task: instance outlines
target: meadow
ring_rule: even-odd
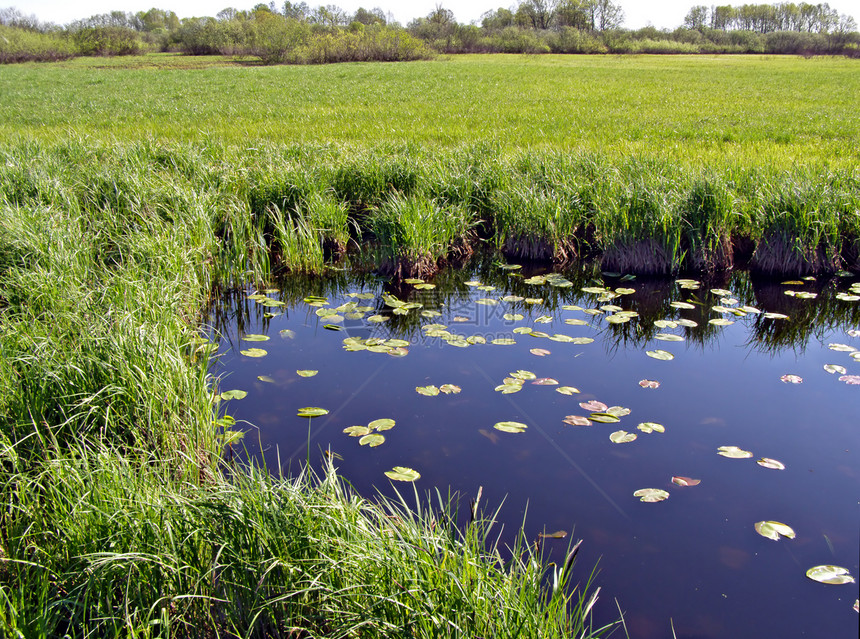
[[[207,302],[221,291],[267,286],[277,273],[323,272],[343,258],[392,274],[432,273],[438,264],[485,246],[514,257],[562,261],[592,255],[621,270],[637,270],[637,256],[659,254],[652,271],[727,268],[735,245],[763,271],[780,270],[786,250],[798,274],[858,266],[859,123],[853,107],[860,81],[852,60],[781,58],[479,56],[404,64],[261,68],[243,60],[156,55],[135,58],[92,58],[0,68],[0,495],[0,627],[7,636],[192,636],[201,629],[223,636],[289,636],[295,627],[319,636],[392,636],[567,636],[589,632],[590,570],[573,569],[574,547],[563,566],[545,566],[540,552],[524,538],[513,551],[492,545],[492,508],[464,530],[444,497],[422,511],[424,498],[375,504],[350,493],[334,474],[284,479],[223,463],[238,435],[220,407],[200,325]]]

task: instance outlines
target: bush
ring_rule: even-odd
[[[141,43],[138,39],[136,32],[127,27],[105,26],[95,26],[81,29],[72,34],[72,39],[77,46],[80,54],[86,56],[134,55],[141,52]]]
[[[0,64],[34,61],[55,61],[67,59],[75,56],[77,51],[72,43],[58,34],[52,33],[45,33],[8,26],[0,25]]]

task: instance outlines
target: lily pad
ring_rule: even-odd
[[[659,349],[646,351],[646,355],[655,359],[666,361],[673,360],[675,355],[667,351]]]
[[[505,421],[494,424],[495,429],[503,432],[512,433],[522,433],[527,429],[527,425],[519,422],[511,421]]]
[[[684,342],[684,337],[675,334],[665,333],[658,333],[654,335],[654,339],[663,341],[676,342]]]
[[[558,385],[558,381],[552,378],[539,378],[531,382],[534,385],[540,385],[545,386],[554,385]]]
[[[617,314],[606,317],[607,323],[614,324],[622,324],[627,323],[631,320],[630,316]]]
[[[854,578],[850,575],[847,569],[839,566],[829,565],[820,565],[809,569],[806,573],[807,577],[817,582],[834,585],[846,584],[855,582]]]
[[[661,424],[654,422],[644,422],[639,424],[638,424],[637,428],[641,431],[647,433],[654,433],[652,432],[665,433],[665,427]]]
[[[763,457],[756,462],[760,466],[770,469],[783,470],[786,468],[783,463],[775,459]]]
[[[524,319],[524,315],[517,313],[505,313],[502,318],[508,321],[520,321]]]
[[[647,488],[643,489],[639,489],[633,493],[634,497],[639,497],[641,502],[651,503],[663,501],[669,498],[669,493],[665,490],[653,488]]]
[[[312,370],[309,369],[305,370],[297,370],[296,373],[301,377],[306,377],[304,378],[312,377],[318,374],[318,370]]]
[[[421,477],[420,473],[411,468],[399,466],[394,466],[393,469],[384,473],[390,480],[412,482],[417,480]]]
[[[546,338],[550,337],[548,333],[541,331],[530,330],[528,334],[533,337],[538,338]]]
[[[701,480],[682,476],[673,476],[671,480],[676,485],[684,487],[689,487],[699,485],[701,482]]]
[[[633,441],[637,439],[637,435],[623,430],[613,432],[610,436],[610,440],[614,443],[628,443]]]
[[[447,394],[458,394],[463,390],[459,386],[452,384],[443,384],[439,389],[442,393]]]
[[[733,293],[730,291],[726,289],[715,288],[710,290],[711,293],[718,296],[723,297],[731,296]]]
[[[521,380],[528,381],[537,379],[537,375],[531,371],[523,370],[518,370],[510,374],[510,377]]]
[[[780,377],[780,380],[785,383],[800,384],[803,382],[802,377],[794,374],[785,374]]]
[[[720,326],[726,326],[733,325],[734,321],[723,318],[714,318],[709,320],[709,324]]]
[[[693,320],[682,318],[676,321],[677,326],[682,326],[690,328],[694,328],[698,326],[698,323]]]
[[[523,301],[525,299],[521,296],[513,295],[508,295],[501,298],[501,301],[512,303]]]
[[[347,434],[352,437],[362,437],[371,433],[373,431],[366,426],[354,425],[343,429],[343,432]]]
[[[658,328],[664,329],[669,328],[675,328],[678,326],[678,322],[671,320],[654,320],[654,326]]]
[[[580,407],[587,411],[594,412],[600,412],[604,411],[609,407],[603,403],[596,400],[591,400],[589,401],[579,403]]]
[[[847,373],[847,369],[845,367],[838,365],[828,364],[823,367],[826,372],[833,374],[837,374],[843,375]]]
[[[272,377],[265,375],[260,375],[256,378],[260,381],[267,383],[276,383],[276,382]]]
[[[763,318],[772,319],[781,319],[786,320],[790,318],[787,315],[779,313],[767,312],[763,314]]]
[[[371,433],[360,438],[359,444],[363,446],[376,447],[384,443],[385,441],[385,436],[377,433]]]
[[[386,418],[381,418],[372,421],[367,425],[369,429],[379,431],[384,431],[392,429],[396,423],[394,419]]]
[[[565,319],[564,322],[565,324],[579,326],[585,326],[590,325],[588,321],[576,318],[571,318],[569,319]]]
[[[266,350],[259,348],[249,348],[251,349],[240,350],[240,354],[248,357],[257,358],[263,357],[268,354]]]
[[[762,521],[754,523],[754,527],[757,533],[766,538],[778,541],[782,535],[783,536],[793,540],[796,536],[795,531],[787,525],[780,522],[772,521]]]
[[[832,343],[827,345],[830,350],[841,352],[849,352],[847,353],[855,352],[857,349],[854,347],[849,345],[838,343]]]
[[[567,415],[563,420],[564,423],[574,426],[589,426],[593,423],[587,418],[583,416]]]
[[[620,422],[620,418],[614,415],[608,413],[602,412],[594,412],[589,415],[590,419],[595,422],[602,423],[616,423]]]
[[[434,385],[415,387],[416,392],[422,395],[429,396],[434,396],[439,395],[440,389]]]
[[[223,400],[242,399],[247,396],[247,391],[235,389],[222,392],[220,396]]]
[[[582,337],[576,337],[571,340],[571,343],[578,345],[585,345],[590,344],[594,342],[594,338]]]
[[[644,379],[638,382],[639,386],[644,388],[653,389],[659,388],[661,384],[659,381]]]
[[[688,302],[680,301],[674,301],[670,302],[670,306],[674,308],[679,309],[689,310],[696,309],[694,305]]]
[[[481,305],[486,305],[491,306],[499,304],[498,300],[490,298],[482,298],[477,300],[476,299],[475,303]]]
[[[543,316],[537,317],[534,321],[535,323],[544,324],[551,323],[553,320],[552,316],[544,315]]]
[[[242,337],[242,341],[255,342],[260,342],[267,341],[271,338],[269,336],[261,334],[247,334]]]
[[[607,408],[604,412],[617,417],[622,417],[631,414],[631,409],[625,407],[617,406],[612,406]]]
[[[526,304],[535,305],[539,305],[543,303],[543,298],[525,298],[524,301]]]
[[[571,395],[580,393],[580,390],[574,387],[570,386],[560,386],[554,390],[557,392],[566,395]]]
[[[547,350],[548,349],[536,348],[532,348],[534,349],[530,349],[530,353],[534,355],[543,357],[551,354],[551,351]]]
[[[389,317],[378,314],[376,314],[367,318],[367,321],[373,323],[380,323],[384,322],[389,321]]]
[[[518,392],[522,390],[522,385],[518,384],[501,384],[503,385],[496,386],[494,390],[503,394],[510,394]]]
[[[315,407],[303,407],[298,410],[297,416],[311,418],[325,415],[330,412],[326,409]]]
[[[491,344],[498,345],[512,345],[517,344],[515,340],[511,338],[498,338],[491,340]]]
[[[860,375],[843,375],[838,378],[840,382],[841,381],[846,383],[850,385],[860,385]]]
[[[750,458],[754,455],[752,452],[741,449],[735,446],[720,446],[718,449],[718,454],[725,457],[737,459]]]

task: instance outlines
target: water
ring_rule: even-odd
[[[524,521],[528,538],[561,529],[584,541],[576,566],[582,581],[596,563],[601,596],[595,611],[595,624],[611,621],[621,608],[630,637],[744,637],[776,636],[857,637],[856,584],[833,586],[807,580],[805,570],[819,564],[837,564],[858,576],[860,469],[858,462],[860,389],[823,370],[825,364],[843,365],[849,374],[860,374],[860,362],[827,346],[838,342],[860,348],[860,338],[848,333],[860,327],[860,303],[834,298],[856,280],[845,277],[793,285],[752,280],[744,273],[684,291],[671,280],[624,281],[589,270],[566,274],[571,288],[523,283],[541,270],[506,271],[487,261],[439,273],[432,291],[404,284],[395,288],[376,278],[344,273],[314,280],[291,278],[267,295],[287,305],[268,308],[241,295],[219,301],[211,320],[222,341],[215,373],[221,376],[220,388],[248,390],[248,397],[224,406],[246,431],[246,453],[276,472],[296,472],[308,458],[318,467],[324,451],[335,453],[339,472],[365,496],[394,493],[384,471],[403,465],[420,471],[417,490],[458,491],[465,505],[483,486],[483,504],[500,510],[506,538]],[[361,320],[345,318],[336,332],[302,299],[311,294],[325,297],[330,309],[349,302],[375,307]],[[589,415],[577,404],[591,399],[632,409],[618,424],[565,425],[565,415]],[[570,397],[527,381],[520,392],[506,395],[493,391],[510,372],[524,369],[581,390]],[[709,309],[724,297],[707,292],[713,287],[729,289],[738,303],[790,316],[788,320],[722,315]],[[516,339],[515,345],[474,344],[462,349],[426,335],[420,326],[437,322],[462,335]],[[371,449],[341,431],[385,416],[397,420],[382,445]],[[407,357],[343,349],[343,340],[350,337],[408,340]],[[568,303],[594,309],[608,302],[639,313],[629,324],[610,325],[604,318],[561,308]],[[754,532],[755,521],[782,521],[796,530],[797,539],[767,540]],[[513,332],[517,326],[596,340],[580,346]],[[632,287],[637,292],[601,303],[582,286]],[[392,315],[381,294],[424,304],[405,315]],[[632,492],[649,487],[666,489],[671,498],[661,503],[641,503]],[[540,306],[510,301],[487,307],[474,301],[508,295],[545,299]],[[449,383],[463,388],[460,394],[421,396],[414,388]],[[753,459],[729,459],[716,454],[726,444],[754,452]],[[543,542],[554,560],[561,561],[571,537]],[[699,326],[656,329],[654,320],[692,318]],[[527,424],[524,434],[503,433],[492,426],[508,419]],[[298,407],[319,406],[331,412],[321,417],[310,420],[295,416]],[[633,443],[615,444],[608,437],[619,428],[639,435]],[[664,424],[666,433],[642,433],[636,425],[647,420]],[[670,482],[674,474],[701,479],[699,486],[679,487]],[[787,469],[769,470],[754,463],[761,457],[777,458]],[[662,362],[645,355],[651,348],[671,351],[676,359]],[[255,360],[238,353],[247,347],[263,347],[269,355]],[[652,336],[661,331],[685,336],[685,342],[656,341]],[[818,291],[818,299],[788,297],[784,290]],[[696,309],[676,311],[668,302],[691,299]],[[269,335],[269,341],[253,344],[240,338],[247,333]],[[730,326],[711,326],[708,318],[734,319]],[[377,325],[366,320],[377,311],[390,319]],[[784,374],[800,375],[802,385],[780,381]],[[641,388],[642,378],[661,382],[658,389]],[[587,327],[564,324],[567,318],[587,319]],[[489,292],[466,284],[467,280],[497,287]],[[297,369],[318,369],[315,377],[298,377]],[[504,313],[523,313],[523,321],[504,320]],[[345,296],[359,292],[374,294],[370,301]],[[439,310],[441,317],[420,317],[421,310]],[[542,358],[529,352],[536,347],[552,351]],[[552,316],[552,323],[534,324],[539,316]]]

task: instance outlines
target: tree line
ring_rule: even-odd
[[[335,5],[310,6],[305,2],[259,4],[245,11],[229,7],[212,16],[179,19],[174,11],[153,8],[135,13],[116,11],[96,15],[61,26],[40,21],[13,8],[0,9],[0,63],[36,60],[57,60],[82,55],[124,55],[155,51],[174,51],[192,55],[212,54],[254,57],[265,63],[319,63],[368,60],[384,61],[425,59],[441,53],[770,53],[860,56],[860,38],[854,18],[839,13],[827,4],[794,3],[692,6],[682,25],[673,30],[659,30],[651,26],[636,30],[623,29],[623,10],[611,0],[521,0],[516,6],[486,11],[478,22],[467,24],[458,22],[453,12],[440,4],[427,15],[401,25],[379,8],[359,8],[353,14]]]

